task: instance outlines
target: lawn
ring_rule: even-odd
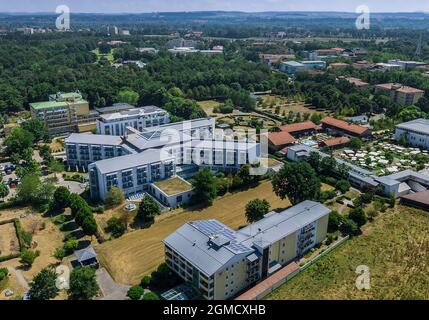
[[[213,112],[213,109],[216,107],[222,106],[223,104],[214,100],[205,100],[203,101],[198,101],[197,104],[205,111],[208,116],[213,116],[215,117],[221,115],[223,114],[218,114]]]
[[[280,116],[284,115],[287,116],[289,112],[293,112],[294,114],[299,113],[302,115],[305,114],[320,113],[326,116],[329,112],[325,110],[317,110],[314,106],[307,104],[298,98],[293,99],[289,99],[285,97],[272,95],[264,95],[258,105],[258,110],[268,112],[274,115]],[[276,108],[278,112],[276,114]]]
[[[425,212],[415,209],[397,205],[396,209],[391,209],[363,228],[364,234],[347,242],[284,285],[266,298],[275,300],[312,299],[429,299],[429,215]],[[366,291],[359,291],[355,286],[356,275],[355,270],[358,265],[367,265],[370,269],[370,281],[371,289]]]
[[[108,54],[102,54],[100,53],[98,48],[91,51],[91,52],[97,55],[97,61],[99,61],[102,57],[106,58],[109,62],[113,62],[114,61],[113,50],[114,52],[113,48]]]
[[[191,184],[187,182],[182,179],[175,177],[169,179],[156,182],[155,185],[157,187],[167,194],[168,196],[173,195],[187,191],[192,190],[193,188]]]
[[[96,247],[96,251],[101,262],[109,271],[116,281],[126,284],[134,284],[138,283],[143,275],[148,274],[164,261],[163,245],[161,241],[168,235],[185,223],[190,221],[206,219],[217,219],[229,226],[236,229],[247,224],[244,213],[246,204],[251,200],[262,197],[270,202],[272,209],[289,207],[290,203],[279,199],[272,190],[271,182],[267,181],[262,183],[256,188],[241,192],[227,195],[225,197],[217,199],[211,207],[202,210],[188,211],[181,209],[161,215],[156,223],[148,229],[140,230],[129,233],[118,239],[106,242]]]
[[[217,118],[217,124],[226,123],[232,125],[236,129],[247,129],[251,128],[251,120],[255,120],[262,123],[263,128],[267,129],[281,125],[281,123],[265,116],[260,115],[256,113],[245,113],[237,115],[229,115],[221,116]]]

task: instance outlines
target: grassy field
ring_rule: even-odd
[[[13,223],[9,223],[1,225],[0,226],[0,256],[7,256],[11,254],[18,253],[19,251],[19,243],[18,239],[16,235],[16,231]]]
[[[311,105],[304,104],[305,102],[298,100],[295,101],[284,97],[272,95],[261,95],[262,101],[258,106],[258,110],[269,112],[276,115],[276,109],[277,105],[279,110],[277,114],[278,116],[282,116],[284,114],[287,116],[289,112],[304,114],[320,113],[326,116],[329,112],[322,110],[318,110]]]
[[[229,114],[231,115],[223,115],[217,118],[217,124],[224,123],[230,124],[236,129],[243,129],[245,130],[250,128],[250,122],[253,120],[262,121],[263,127],[266,129],[282,125],[279,121],[274,120],[265,116],[260,115],[256,113],[242,113],[244,114],[235,115]]]
[[[185,223],[190,221],[206,219],[216,219],[235,229],[247,224],[244,213],[246,204],[251,200],[262,197],[270,202],[272,209],[289,207],[290,203],[279,199],[272,190],[271,182],[267,181],[262,183],[256,188],[233,194],[229,194],[222,198],[216,200],[212,207],[196,211],[188,211],[178,210],[161,215],[156,223],[148,229],[140,230],[126,234],[121,238],[107,242],[96,247],[101,262],[109,271],[116,281],[126,284],[135,284],[139,282],[142,276],[151,272],[164,260],[163,246],[161,241],[168,235]]]
[[[223,114],[214,113],[213,111],[215,107],[218,107],[223,105],[223,104],[214,100],[207,100],[203,101],[198,101],[197,104],[205,111],[208,116],[214,116],[214,117],[222,115]]]
[[[267,297],[269,299],[281,300],[298,299],[429,299],[429,216],[426,212],[402,206],[397,207],[380,216],[372,223],[365,226],[362,235],[347,242],[284,285]],[[356,275],[355,270],[358,265],[367,265],[370,269],[370,281],[371,289],[366,291],[359,291],[355,286]]]
[[[104,57],[105,58],[110,62],[114,62],[113,49],[107,54],[102,54],[100,53],[98,48],[91,51],[91,52],[97,55],[97,61]]]

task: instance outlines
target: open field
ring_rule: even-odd
[[[241,192],[227,195],[225,197],[217,199],[211,207],[202,210],[186,211],[182,209],[177,210],[161,215],[155,224],[148,229],[140,230],[129,233],[118,239],[107,242],[96,247],[101,262],[109,271],[116,281],[126,284],[137,284],[143,275],[148,274],[164,261],[163,245],[161,241],[168,235],[185,223],[189,221],[208,219],[216,219],[235,229],[247,224],[244,213],[246,204],[251,200],[262,197],[270,202],[272,209],[289,207],[290,203],[279,199],[272,190],[271,182],[267,181],[262,183],[256,188]]]
[[[214,100],[205,100],[203,101],[198,101],[197,104],[205,111],[208,116],[216,117],[221,115],[223,114],[215,113],[213,111],[216,106],[217,107],[222,106],[223,104]]]
[[[110,53],[106,54],[102,54],[100,53],[98,48],[91,51],[91,52],[97,55],[98,62],[102,57],[106,58],[109,62],[113,62],[114,61],[113,50],[113,48]]]
[[[20,248],[19,247],[19,243],[18,239],[16,235],[16,231],[14,225],[14,223],[6,223],[8,224],[4,224],[0,225],[0,256],[7,256],[11,254],[18,253]]]
[[[266,116],[260,115],[256,113],[242,113],[244,114],[231,115],[233,114],[227,115],[223,115],[217,118],[216,124],[226,123],[232,126],[236,129],[247,129],[252,128],[251,122],[256,121],[262,123],[264,129],[267,129],[281,125],[280,121],[274,120]]]
[[[374,222],[364,226],[363,235],[354,238],[338,248],[271,294],[266,298],[275,300],[292,299],[429,299],[429,217],[428,213],[415,209],[402,206],[397,206],[378,217]],[[370,269],[370,281],[371,289],[366,291],[359,291],[355,286],[356,275],[355,270],[358,265],[367,265]]]
[[[319,114],[325,115],[329,114],[329,110],[323,110],[317,109],[311,105],[307,104],[299,99],[292,100],[281,96],[271,95],[263,95],[258,105],[258,110],[271,113],[274,115],[281,116],[285,115],[286,117],[291,112],[295,113],[300,113],[301,115],[306,114],[321,113]]]

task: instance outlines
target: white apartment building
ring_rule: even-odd
[[[125,135],[128,127],[141,131],[146,128],[159,126],[161,125],[168,124],[170,120],[168,112],[156,106],[146,106],[144,107],[136,108],[108,114],[101,115],[97,122],[97,131],[99,134],[106,135],[121,136]]]
[[[91,197],[95,199],[105,200],[109,191],[112,187],[117,187],[121,189],[127,197],[131,195],[141,193],[147,191],[150,184],[157,181],[166,179],[175,175],[175,167],[174,158],[170,156],[161,150],[154,150],[150,149],[141,153],[128,155],[99,161],[93,163],[89,165],[88,170],[90,177],[90,187]]]

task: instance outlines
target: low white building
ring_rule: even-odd
[[[163,180],[152,183],[149,187],[149,193],[153,195],[157,199],[164,205],[173,208],[186,204],[190,201],[194,191],[193,187],[190,183],[178,176]]]
[[[429,149],[429,120],[425,119],[416,119],[411,121],[400,124],[396,126],[395,136],[395,140],[398,141],[403,137],[409,145],[425,149]]]

